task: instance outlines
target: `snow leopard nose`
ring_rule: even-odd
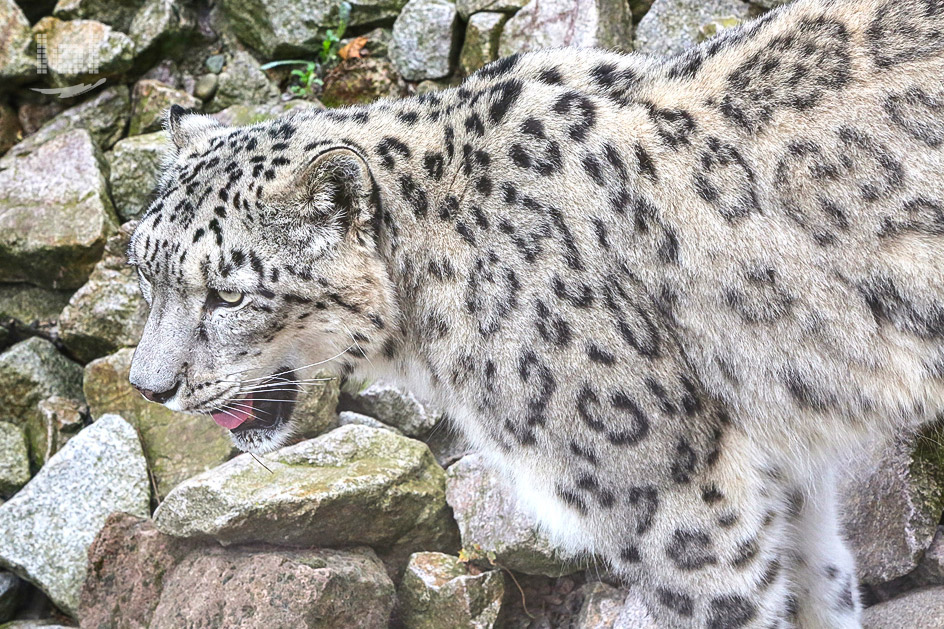
[[[178,380],[170,389],[159,392],[144,388],[139,387],[135,385],[135,387],[144,397],[150,401],[162,404],[172,398],[179,388],[180,384]]]

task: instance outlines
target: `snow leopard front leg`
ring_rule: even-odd
[[[827,467],[817,474],[807,477],[790,492],[789,524],[792,548],[789,570],[793,584],[794,599],[791,606],[791,616],[798,629],[858,629],[861,625],[859,620],[861,611],[853,556],[842,537],[837,512],[834,473]]]
[[[792,601],[792,575],[787,569],[791,554],[789,492],[778,469],[763,463],[763,457],[749,447],[749,440],[732,428],[726,434],[714,466],[695,472],[683,483],[673,481],[647,491],[630,490],[625,511],[615,515],[608,525],[621,533],[609,537],[609,557],[617,572],[646,603],[658,628],[685,629],[792,628],[789,618]]]

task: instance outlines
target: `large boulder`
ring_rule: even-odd
[[[165,111],[175,104],[188,109],[199,109],[202,103],[197,99],[186,92],[156,80],[142,79],[135,84],[132,97],[133,105],[128,135],[134,136],[162,130]]]
[[[857,575],[863,583],[876,585],[904,575],[914,569],[932,541],[944,507],[944,456],[932,440],[919,438],[917,448],[908,440],[899,440],[887,448],[850,464],[841,480],[840,494],[843,498],[840,512],[845,514],[845,532],[856,558]]]
[[[499,49],[499,56],[504,57],[516,53],[551,47],[571,46],[578,47],[597,47],[627,51],[632,50],[632,21],[628,5],[624,0],[531,0],[506,23],[503,29]]]
[[[409,391],[381,382],[372,384],[355,396],[353,402],[358,412],[375,418],[388,425],[396,428],[408,436],[421,439],[427,438],[441,416],[441,412],[421,402]]]
[[[275,85],[271,82],[256,60],[249,53],[242,50],[236,50],[229,55],[225,65],[218,77],[218,82],[214,97],[205,107],[206,111],[211,113],[218,112],[233,105],[242,104],[264,104],[278,101],[279,92]]]
[[[944,626],[944,586],[911,592],[886,602],[879,603],[865,610],[863,614],[862,625],[863,629],[939,629]]]
[[[496,12],[482,12],[469,16],[464,40],[459,59],[459,71],[465,75],[470,74],[497,58],[502,29],[508,18],[507,14]]]
[[[497,570],[474,573],[456,557],[436,552],[422,552],[411,555],[398,590],[398,598],[400,605],[400,617],[405,629],[491,629],[498,618],[504,593],[504,583],[501,571]]]
[[[134,136],[119,141],[107,156],[110,167],[110,179],[112,198],[118,215],[122,221],[140,219],[146,210],[151,195],[158,182],[163,162],[167,155],[171,145],[166,133],[162,131]]]
[[[79,402],[83,401],[82,384],[82,367],[58,353],[52,342],[34,337],[16,344],[0,355],[0,404],[4,417],[19,425],[23,425],[38,413],[37,407],[40,401],[53,396],[59,396]]]
[[[54,16],[63,20],[89,19],[99,21],[122,31],[127,32],[136,13],[143,4],[144,0],[58,0],[53,12]]]
[[[635,40],[637,51],[658,55],[670,55],[679,53],[701,41],[704,37],[703,27],[714,22],[736,20],[746,20],[750,15],[751,8],[749,4],[740,0],[656,0],[637,26]]]
[[[156,629],[170,629],[193,626],[238,626],[245,623],[247,610],[253,610],[251,626],[332,629],[338,627],[355,627],[367,629],[386,629],[395,600],[394,587],[377,555],[367,547],[342,550],[269,550],[208,548],[202,552],[190,554],[166,581],[151,624]]]
[[[389,54],[396,68],[405,79],[414,81],[446,77],[452,72],[461,42],[461,24],[455,4],[448,0],[410,0],[403,9],[394,23]]]
[[[128,380],[134,350],[129,348],[89,363],[85,368],[84,389],[92,417],[96,419],[108,413],[118,413],[127,418],[138,431],[154,482],[158,501],[182,481],[215,467],[229,458],[233,448],[228,432],[216,424],[210,416],[183,413],[172,411],[164,406],[146,401],[130,384]]]
[[[60,134],[27,155],[5,157],[0,162],[0,281],[23,281],[52,288],[77,288],[83,284],[104,250],[105,240],[118,228],[107,189],[106,166],[99,150],[86,130],[76,129]]]
[[[35,286],[28,284],[19,283],[17,284],[0,284],[0,327],[8,330],[13,335],[29,336],[35,334],[46,336],[52,335],[60,314],[71,296],[71,291],[59,291]]]
[[[370,549],[322,550],[318,549],[290,550],[255,547],[226,549],[160,534],[150,521],[116,513],[109,520],[89,551],[89,573],[81,598],[80,618],[84,627],[134,626],[155,629],[175,629],[179,627],[280,627],[332,629],[336,627],[386,628],[394,601],[394,588],[380,561]]]
[[[86,129],[99,148],[106,150],[110,148],[122,137],[129,121],[131,101],[129,88],[123,84],[106,88],[81,103],[63,111],[44,124],[34,133],[12,148],[9,154],[19,155],[34,151],[41,145],[64,132],[79,128]]]
[[[50,54],[47,58],[48,80],[56,87],[66,87],[83,84],[92,84],[103,78],[116,78],[131,69],[135,50],[132,40],[125,34],[103,23],[92,20],[76,20],[64,21],[54,17],[43,17],[32,29],[34,39],[45,37],[46,50],[69,50],[72,54]]]
[[[126,250],[135,224],[127,223],[108,241],[103,259],[95,267],[87,283],[74,294],[59,317],[59,333],[63,343],[73,356],[85,363],[113,352],[120,348],[136,345],[141,336],[149,308],[141,295],[136,271],[126,263]]]
[[[29,49],[32,39],[30,28],[30,23],[20,8],[14,0],[0,0],[0,81],[22,81],[35,76],[35,59],[29,53]]]
[[[528,0],[456,0],[456,6],[459,13],[463,20],[469,20],[473,14],[481,12],[490,12],[513,13],[525,6]]]
[[[338,30],[340,16],[338,9],[340,3],[334,0],[316,0],[300,3],[295,0],[222,0],[223,8],[228,21],[239,39],[268,59],[289,57],[320,52],[327,29]],[[348,0],[351,10],[347,23],[347,27],[357,27],[391,21],[396,17],[407,0]]]
[[[16,143],[20,140],[23,130],[16,111],[12,106],[0,102],[0,155],[6,152]]]
[[[308,441],[259,457],[264,466],[246,454],[181,484],[165,498],[153,517],[161,530],[172,535],[215,539],[225,544],[261,542],[299,547],[365,544],[384,551],[391,556],[402,557],[418,550],[454,550],[458,535],[445,500],[445,475],[425,444],[386,431],[350,424]]]
[[[59,450],[87,424],[88,408],[83,401],[54,395],[40,401],[36,406],[37,412],[28,419],[25,425],[25,429],[29,450],[31,467],[38,470]]]
[[[80,597],[79,616],[86,627],[120,627],[122,619],[134,619],[142,627],[147,627],[159,602],[164,583],[168,576],[185,557],[200,546],[191,541],[162,534],[155,527],[152,520],[118,512],[109,516],[88,551],[88,572]]]
[[[480,549],[483,553],[494,553],[498,564],[506,568],[528,574],[551,576],[558,576],[579,571],[580,565],[569,561],[556,550],[544,534],[539,531],[535,520],[520,509],[510,487],[506,485],[486,463],[481,455],[474,454],[464,457],[448,469],[446,498],[453,511],[460,530],[463,547]]]
[[[313,382],[302,385],[292,417],[295,422],[294,438],[299,439],[308,439],[321,435],[338,426],[338,418],[337,407],[339,395],[339,385],[338,378],[332,373],[325,371],[318,371],[312,377]]]
[[[285,102],[279,101],[257,104],[248,103],[231,105],[222,110],[210,116],[222,124],[232,126],[245,126],[270,120],[297,109],[324,109],[324,106],[317,102],[296,99]]]
[[[24,432],[20,427],[8,422],[0,422],[0,497],[8,497],[13,495],[29,481],[30,477],[28,450]]]
[[[78,608],[79,596],[86,574],[88,549],[110,513],[120,511],[146,516],[149,510],[149,495],[146,463],[133,427],[117,415],[108,415],[84,430],[48,461],[32,481],[0,508],[0,564],[35,584],[63,611],[74,615]]]
[[[194,7],[176,0],[147,0],[134,17],[129,30],[129,35],[136,48],[136,67],[146,67],[159,57],[179,57],[193,40],[193,35],[197,27],[198,18]]]

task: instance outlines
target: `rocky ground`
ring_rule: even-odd
[[[423,402],[386,385],[327,382],[307,392],[298,410],[306,423],[297,443],[258,460],[235,453],[226,433],[210,420],[147,404],[126,383],[131,356],[146,314],[132,271],[123,263],[127,239],[148,201],[166,145],[161,129],[161,111],[177,102],[233,124],[249,124],[298,107],[332,107],[442,89],[501,54],[566,44],[672,54],[778,4],[777,0],[530,0],[310,0],[303,15],[298,0],[59,0],[0,0],[0,597],[0,627],[174,627],[642,628],[651,626],[636,598],[608,577],[604,565],[558,556],[502,484]],[[857,553],[868,628],[944,627],[944,448],[938,427],[850,463],[843,487],[847,533]],[[94,83],[105,83],[82,96],[62,99],[32,89]],[[48,72],[37,74],[36,43],[42,35],[49,51],[71,49],[74,55],[49,55]],[[283,59],[308,63],[265,65]]]

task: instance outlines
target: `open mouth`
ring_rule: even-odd
[[[279,428],[290,418],[295,405],[299,389],[295,378],[288,369],[280,369],[276,373],[252,388],[252,391],[246,393],[225,403],[222,407],[212,413],[213,419],[221,426],[237,434],[257,430],[271,430]]]

